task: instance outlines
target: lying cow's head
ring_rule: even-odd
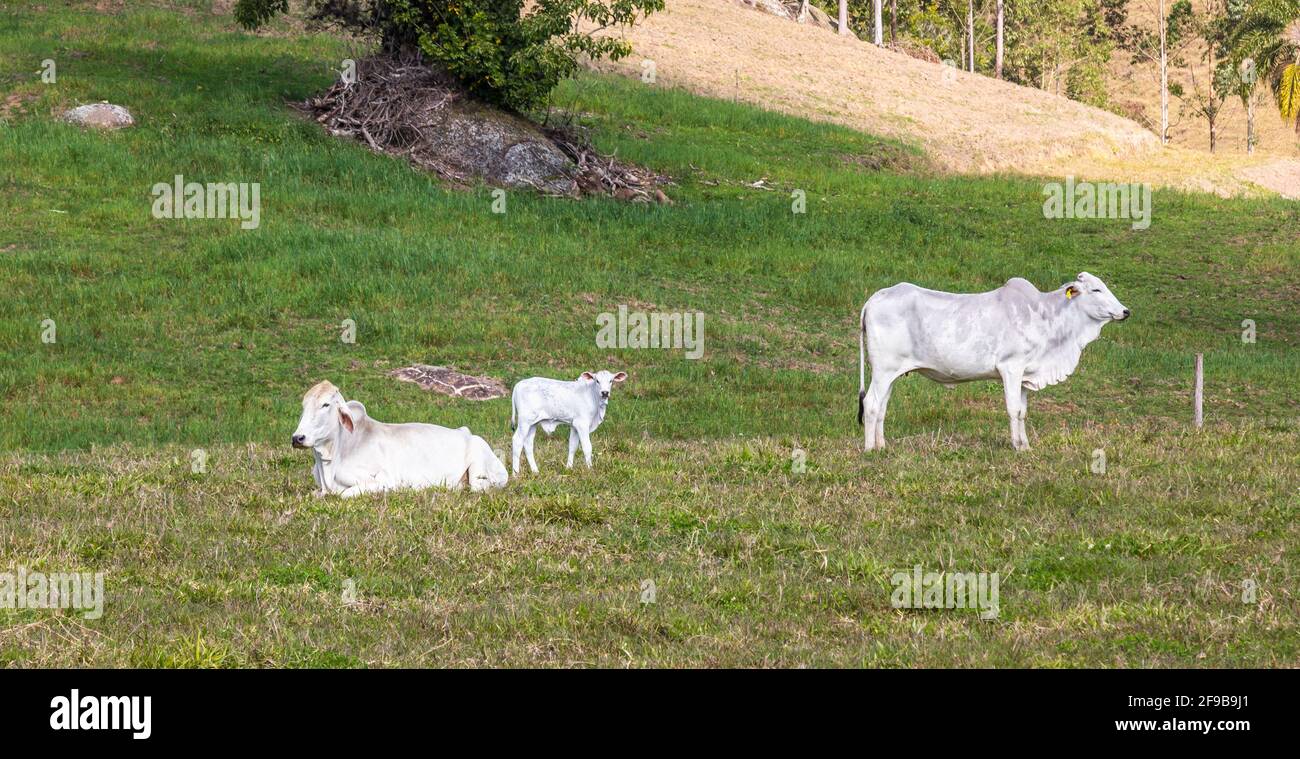
[[[353,430],[353,420],[349,413],[346,402],[338,388],[328,381],[322,381],[307,391],[303,398],[303,410],[298,426],[292,436],[291,442],[294,448],[313,448],[321,445],[333,437],[341,425],[349,431]]]
[[[1086,272],[1081,272],[1075,282],[1065,286],[1066,297],[1091,318],[1097,321],[1106,322],[1112,320],[1120,321],[1130,317],[1130,311],[1117,299],[1100,279]]]
[[[579,379],[586,382],[598,384],[599,392],[600,397],[605,400],[609,398],[613,383],[624,381],[627,377],[626,373],[621,371],[615,374],[605,370],[594,373],[588,372],[583,372]]]

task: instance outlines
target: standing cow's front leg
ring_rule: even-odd
[[[1023,422],[1025,411],[1026,396],[1022,385],[1023,371],[1022,367],[1000,367],[999,371],[1004,387],[1004,394],[1009,420],[1009,426],[1012,444],[1016,450],[1028,450],[1029,444],[1024,432]]]

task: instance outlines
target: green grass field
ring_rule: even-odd
[[[936,176],[913,148],[859,133],[620,79],[586,74],[560,88],[554,106],[576,115],[601,149],[673,176],[668,207],[508,194],[506,214],[493,214],[490,189],[453,190],[399,162],[329,136],[288,107],[327,86],[353,47],[323,34],[243,34],[204,3],[130,3],[133,9],[101,14],[92,2],[17,2],[0,11],[0,328],[0,569],[105,572],[108,597],[101,619],[72,612],[0,609],[0,662],[13,666],[1291,666],[1300,665],[1300,399],[1300,204],[1156,192],[1151,228],[1134,232],[1124,220],[1045,220],[1040,180]],[[857,311],[870,291],[904,280],[939,289],[984,291],[1020,275],[1050,290],[1084,269],[1102,277],[1135,317],[1107,327],[1068,382],[1030,396],[1030,453],[1011,450],[1000,386],[983,382],[948,391],[917,377],[899,381],[889,409],[890,449],[864,456],[857,424]],[[380,420],[467,425],[499,449],[509,447],[509,400],[469,402],[426,393],[386,372],[417,361],[514,380],[608,368],[628,372],[595,439],[596,469],[564,471],[565,433],[537,444],[542,471],[491,495],[421,491],[349,500],[313,497],[308,455],[287,445],[307,386],[328,378]],[[982,621],[975,610],[898,610],[890,607],[890,573],[920,564],[929,571],[1000,572],[999,618]],[[180,173],[189,181],[261,183],[261,227],[242,231],[237,220],[155,220],[149,188]],[[596,316],[619,309],[704,312],[705,354],[597,348]],[[105,135],[57,123],[64,108],[101,99],[129,106],[138,127]],[[1190,427],[1194,353],[1206,353],[1206,427]],[[343,319],[358,323],[355,345],[338,339]],[[42,60],[57,62],[57,83],[40,81]],[[655,603],[640,603],[642,580],[656,583]],[[791,213],[793,191],[806,192],[807,213]],[[191,472],[193,450],[206,451],[207,472]],[[1243,319],[1256,322],[1257,342],[1241,341]],[[1091,472],[1094,449],[1105,450],[1106,473]],[[45,319],[57,325],[56,342],[41,341]],[[1243,582],[1258,586],[1255,602],[1242,602]]]

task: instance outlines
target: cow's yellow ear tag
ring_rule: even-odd
[[[1076,288],[1072,285],[1067,287],[1065,292],[1067,299],[1071,299],[1079,293]]]

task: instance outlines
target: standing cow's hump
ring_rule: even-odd
[[[1037,287],[1025,278],[1019,277],[1014,277],[1007,280],[1007,281],[1002,288],[1012,292],[1024,293],[1022,294],[1036,296],[1041,294]]]
[[[1052,309],[1045,294],[1028,281],[1019,277],[1008,280],[1005,285],[994,292],[999,308],[1007,324],[1023,334],[1033,342],[1040,342],[1044,335],[1039,333],[1043,331],[1045,323],[1051,321],[1059,309]]]

